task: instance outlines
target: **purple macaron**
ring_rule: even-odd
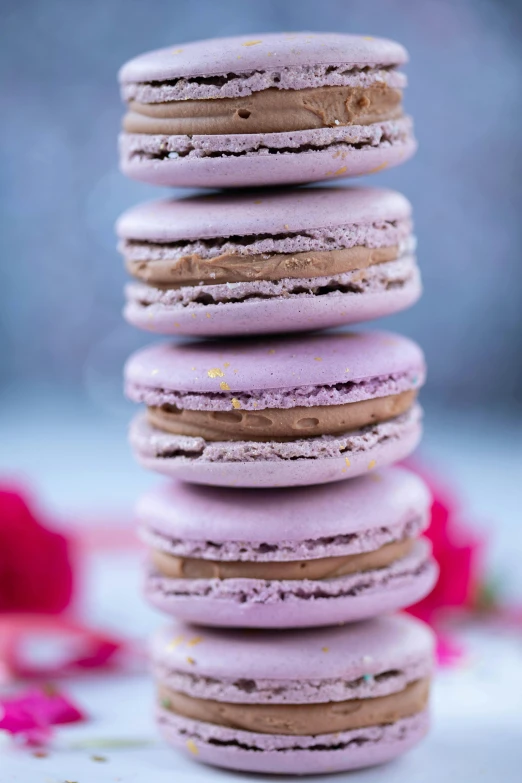
[[[426,374],[422,350],[408,338],[385,332],[346,332],[293,337],[156,345],[133,354],[125,367],[126,394],[134,401],[148,406],[132,423],[130,437],[136,456],[143,466],[180,479],[209,485],[247,487],[269,487],[317,484],[348,479],[404,458],[416,447],[421,435],[421,410],[415,399]]]
[[[415,243],[412,234],[411,205],[401,194],[388,190],[361,188],[314,188],[194,197],[145,203],[127,211],[118,221],[117,231],[128,271],[136,280],[127,286],[126,318],[135,326],[158,333],[203,336],[220,336],[310,330],[354,323],[388,315],[412,305],[421,294],[420,278],[415,258]]]
[[[428,524],[431,499],[426,486],[418,476],[402,468],[391,467],[354,480],[306,488],[241,491],[175,482],[166,484],[141,499],[137,509],[140,536],[150,550],[146,589],[147,598],[155,607],[182,620],[198,624],[229,627],[278,628],[322,626],[370,618],[412,605],[426,596],[436,583],[437,569],[428,540],[419,537]]]
[[[407,60],[406,50],[394,41],[366,36],[320,33],[279,33],[199,41],[146,53],[126,63],[119,72],[122,96],[128,107],[120,140],[122,172],[133,178],[156,185],[199,187],[247,187],[308,182],[369,173],[400,164],[414,154],[416,147],[411,120],[402,110],[402,92],[407,80],[399,69]]]
[[[428,626],[406,615],[394,615],[351,625],[308,631],[225,631],[185,625],[170,626],[157,633],[151,644],[152,665],[158,693],[157,719],[160,731],[171,745],[201,762],[243,771],[282,774],[316,774],[354,769],[386,762],[413,747],[427,733],[430,682],[434,661],[434,637]]]

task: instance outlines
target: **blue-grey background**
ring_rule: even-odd
[[[425,348],[430,380],[422,395],[427,421],[420,457],[462,496],[461,518],[481,529],[488,542],[488,568],[512,595],[522,596],[520,501],[522,466],[522,267],[521,262],[522,14],[518,0],[198,0],[0,0],[0,244],[0,481],[10,477],[28,484],[45,508],[70,524],[130,522],[135,498],[156,479],[135,465],[124,435],[133,406],[122,398],[121,368],[130,350],[152,340],[123,323],[120,313],[125,275],[114,245],[113,224],[120,211],[141,200],[159,196],[161,191],[123,179],[117,168],[116,141],[122,111],[115,76],[120,64],[143,51],[203,37],[297,30],[343,31],[394,38],[405,44],[411,55],[406,105],[414,117],[421,150],[408,164],[369,178],[370,183],[403,190],[413,203],[426,295],[413,310],[388,320],[387,327],[410,334]]]
[[[121,363],[128,351],[151,338],[140,336],[120,320],[124,277],[111,226],[120,211],[140,200],[158,196],[159,190],[125,180],[117,170],[116,139],[122,110],[116,83],[117,68],[127,59],[145,50],[203,37],[301,29],[353,32],[391,37],[405,44],[411,55],[406,105],[415,118],[420,150],[414,161],[371,178],[371,182],[402,190],[413,202],[425,288],[424,300],[410,312],[389,320],[387,325],[417,338],[427,352],[430,375],[425,397],[450,407],[510,408],[522,402],[522,278],[521,165],[522,110],[519,93],[522,80],[521,16],[519,2],[478,0],[264,0],[260,2],[244,0],[88,0],[2,0],[0,66],[2,77],[0,236],[2,244],[0,330],[1,347],[0,384],[10,395],[34,385],[93,396],[97,405],[118,407]]]

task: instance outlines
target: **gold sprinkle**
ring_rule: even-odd
[[[234,397],[235,398],[232,398],[231,402],[234,409],[239,409],[241,408],[241,404],[239,400],[238,399]]]
[[[373,481],[378,482],[382,481],[382,477],[381,474],[377,473],[373,473],[370,477]]]
[[[326,652],[325,653],[329,652],[329,648],[327,647],[322,647],[322,652]]]
[[[376,462],[375,460],[371,460],[368,465],[368,470],[372,470],[376,466]]]
[[[206,313],[206,317],[209,318],[211,318],[211,314],[210,313]]]
[[[256,200],[255,199],[254,204],[261,204],[262,202],[262,200]]]
[[[345,462],[347,467],[350,467],[351,465],[350,461],[348,457],[345,457]]]
[[[198,636],[191,639],[187,643],[189,647],[191,647],[195,646],[203,641],[203,637],[202,636]]]
[[[192,366],[191,369],[191,370],[195,371],[197,369],[196,366]]]
[[[91,758],[92,761],[99,762],[106,762],[107,760],[108,759],[104,756],[100,755],[92,755]]]
[[[276,353],[275,349],[269,349],[268,352],[269,355],[272,355]]]
[[[257,408],[258,406],[258,402],[256,401],[255,400],[252,404],[254,408]]]
[[[253,41],[248,41],[243,43],[242,46],[248,47],[260,44],[262,43],[262,40],[251,40]]]
[[[376,173],[384,169],[389,165],[386,161],[374,168],[367,172],[370,174]]]
[[[230,388],[227,382],[223,381],[220,384],[220,389],[224,391],[230,390]]]
[[[183,52],[183,48],[180,48],[172,51],[173,54],[178,54]]]
[[[212,368],[207,371],[207,373],[208,377],[213,378],[220,377],[224,377],[224,372],[219,368]]]
[[[231,365],[230,364],[229,362],[225,362],[223,366],[225,367],[223,368],[227,368]]]
[[[176,637],[168,644],[168,649],[174,649],[183,643],[184,637],[180,635]]]
[[[343,166],[336,171],[334,172],[334,176],[338,176],[343,174],[346,173],[347,169],[347,166]]]
[[[318,362],[321,362],[322,360],[322,358],[320,357],[314,357],[314,360]]]
[[[193,665],[195,664],[195,660],[191,657],[189,655],[186,659],[189,664]]]
[[[374,40],[374,37],[372,36],[363,36],[363,39],[366,40]]]
[[[194,755],[198,755],[199,751],[197,746],[193,740],[191,739],[190,739],[186,741],[186,746],[189,751]]]
[[[345,370],[346,373],[350,372],[350,370],[351,369],[347,368]]]
[[[194,313],[192,313],[191,316],[192,318],[196,318],[196,314]]]
[[[177,322],[174,322],[174,326],[177,328],[181,327],[179,326],[181,325]]]
[[[284,228],[288,230],[289,228],[289,224],[284,224]]]

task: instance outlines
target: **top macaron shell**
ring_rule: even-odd
[[[423,353],[418,345],[404,336],[386,332],[370,331],[310,335],[306,340],[289,337],[275,338],[252,342],[234,341],[179,344],[173,347],[168,344],[153,345],[132,355],[125,365],[125,382],[152,389],[168,389],[191,392],[220,392],[220,382],[225,380],[231,392],[244,392],[304,386],[319,386],[351,381],[356,382],[393,374],[414,371],[419,373],[419,382],[423,380],[425,369]]]
[[[164,242],[266,234],[293,233],[315,229],[404,219],[411,217],[411,204],[401,193],[386,189],[360,188],[317,187],[292,190],[247,191],[243,194],[225,194],[192,197],[178,200],[167,199],[140,204],[124,212],[116,223],[117,235],[123,239]]]
[[[409,118],[403,117],[367,126],[351,126],[359,130],[347,134],[348,126],[325,127],[311,131],[237,134],[170,136],[124,133],[120,136],[122,171],[130,177],[156,185],[187,187],[249,187],[314,182],[327,179],[365,174],[402,163],[415,153],[416,145]],[[128,86],[228,74],[246,74],[288,68],[307,68],[345,65],[349,68],[385,68],[401,65],[407,61],[407,53],[401,45],[389,40],[365,36],[319,33],[278,33],[206,40],[172,46],[136,57],[121,68],[118,76],[124,92]],[[162,145],[162,140],[187,139],[189,146],[176,142],[172,148]]]
[[[176,45],[142,54],[126,63],[119,71],[120,83],[170,80],[181,77],[208,76],[241,71],[261,70],[292,66],[351,64],[361,66],[388,65],[401,65],[408,61],[407,51],[401,45],[391,40],[367,36],[301,32],[293,33],[254,34],[246,36],[217,38]]]
[[[277,632],[204,629],[179,624],[161,629],[152,641],[151,650],[153,662],[163,663],[173,670],[218,679],[245,678],[255,680],[312,681],[340,678],[346,681],[356,680],[364,675],[404,669],[414,662],[433,659],[434,636],[426,625],[408,616],[398,614],[342,627],[328,627],[318,630],[281,631]],[[190,658],[187,658],[187,642],[190,646]]]
[[[168,537],[178,540],[196,540],[220,542],[248,541],[254,543],[278,544],[282,541],[302,541],[364,532],[377,528],[394,528],[406,524],[416,517],[427,521],[431,499],[430,494],[425,484],[418,476],[400,467],[394,467],[332,486],[326,485],[296,489],[248,490],[239,493],[235,490],[206,487],[198,487],[180,482],[162,485],[143,497],[139,502],[136,513],[139,521]]]

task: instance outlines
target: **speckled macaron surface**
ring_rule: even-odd
[[[307,330],[351,324],[388,315],[410,306],[420,297],[420,278],[415,258],[415,241],[412,235],[411,204],[399,193],[382,189],[329,187],[286,190],[263,190],[151,202],[129,209],[118,221],[117,232],[128,272],[136,279],[127,286],[126,317],[134,326],[167,335],[221,336]]]
[[[216,39],[176,45],[139,56],[124,65],[119,73],[122,95],[128,106],[120,142],[122,170],[129,176],[152,184],[197,187],[247,187],[308,182],[367,173],[399,164],[411,156],[416,148],[411,122],[402,110],[402,91],[407,81],[399,68],[408,60],[403,46],[387,39],[332,33],[279,33]]]
[[[408,338],[385,332],[346,332],[293,337],[156,345],[132,355],[125,367],[126,392],[130,399],[147,405],[146,413],[138,415],[131,427],[131,443],[140,462],[146,467],[185,480],[221,486],[268,487],[316,484],[350,478],[402,459],[414,449],[421,435],[421,413],[415,397],[426,376],[422,350]]]
[[[152,670],[158,686],[157,720],[162,734],[174,747],[206,763],[250,772],[306,774],[347,770],[382,763],[408,750],[424,736],[428,727],[429,682],[433,667],[434,641],[432,632],[422,623],[402,614],[354,624],[312,631],[267,632],[259,631],[223,631],[179,624],[161,629],[151,644]]]
[[[146,582],[146,596],[154,607],[188,622],[229,627],[279,628],[323,626],[369,618],[409,606],[427,595],[434,586],[437,570],[427,541],[419,537],[428,524],[431,497],[424,482],[415,474],[396,466],[345,482],[295,489],[236,490],[169,482],[142,498],[137,509],[140,536],[149,549],[149,566]]]

